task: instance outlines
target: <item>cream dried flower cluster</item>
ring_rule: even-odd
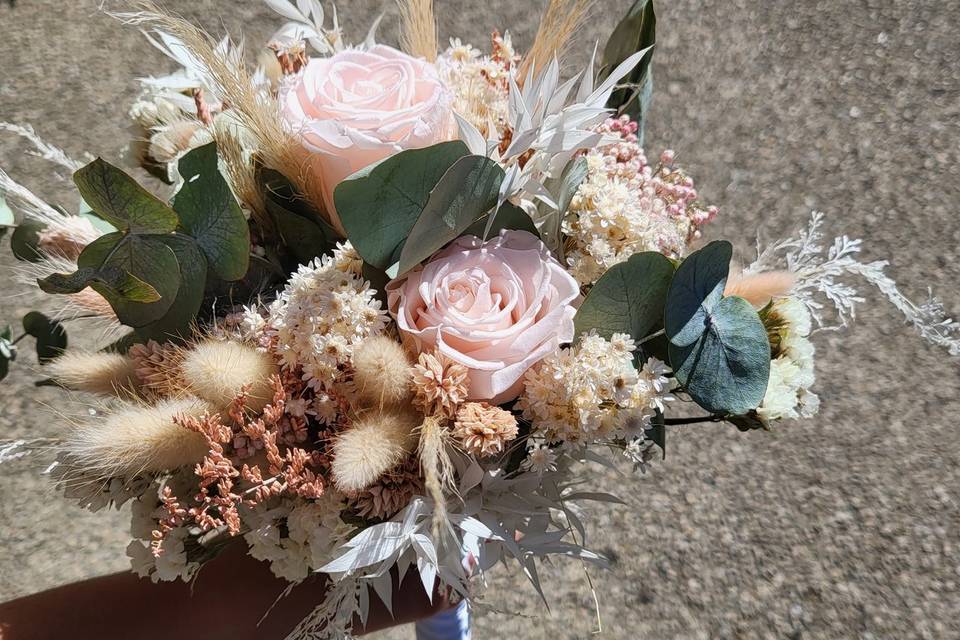
[[[379,334],[387,325],[386,313],[369,284],[353,272],[353,251],[344,247],[336,257],[324,256],[302,266],[291,276],[284,289],[273,303],[269,304],[266,322],[266,334],[274,340],[274,349],[286,367],[301,370],[305,382],[316,391],[323,391],[327,383],[338,377],[341,369],[349,360],[354,346],[367,337]]]
[[[651,356],[639,370],[634,366],[635,342],[626,334],[615,334],[608,340],[594,334],[585,334],[575,346],[563,349],[529,370],[525,380],[525,389],[518,403],[525,418],[531,421],[535,432],[549,442],[579,444],[615,437],[630,439],[642,436],[656,410],[663,410],[665,403],[671,400],[675,379],[667,377],[668,371],[663,363]]]
[[[815,381],[814,363],[815,349],[809,338],[812,327],[812,319],[805,305],[794,297],[784,297],[773,301],[766,312],[766,323],[770,330],[775,356],[771,362],[770,378],[764,399],[757,411],[758,416],[766,423],[781,419],[810,418],[819,411],[819,397],[810,390]]]
[[[690,243],[699,236],[699,228],[716,216],[717,207],[705,207],[697,201],[698,195],[692,179],[673,165],[673,153],[669,151],[662,153],[659,165],[650,165],[637,139],[637,124],[626,117],[608,120],[596,129],[601,133],[618,135],[620,140],[612,144],[591,150],[586,153],[588,173],[572,201],[570,211],[562,223],[572,249],[566,254],[571,271],[581,284],[592,284],[609,268],[642,251],[659,251],[673,258],[686,255]]]

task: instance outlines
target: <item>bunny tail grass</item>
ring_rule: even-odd
[[[115,353],[76,351],[69,351],[48,364],[47,369],[50,373],[50,377],[59,384],[69,389],[88,392],[108,396],[128,396],[139,387],[139,381],[136,375],[134,361],[126,356]]]
[[[199,463],[208,452],[207,442],[204,436],[177,424],[174,419],[179,416],[197,417],[210,410],[211,406],[195,397],[161,401],[155,405],[126,404],[101,419],[81,425],[64,440],[63,451],[70,466],[78,473],[86,477],[108,478],[113,477],[131,477],[139,473],[165,471]]]
[[[724,291],[724,296],[740,296],[756,307],[762,307],[768,303],[774,298],[783,296],[789,293],[795,282],[795,277],[792,273],[785,271],[772,271],[746,275],[740,274],[729,278]]]
[[[371,411],[360,416],[349,429],[340,435],[333,447],[333,461],[331,467],[334,484],[342,492],[353,492],[362,490],[372,485],[386,472],[393,468],[412,452],[416,442],[414,430],[421,420],[417,414],[389,411]]]
[[[412,372],[410,359],[400,344],[386,336],[376,336],[367,339],[355,348],[352,358],[354,370],[354,384],[361,402],[370,407],[397,406],[408,403],[413,394],[410,384]]]
[[[397,0],[401,18],[401,47],[410,55],[423,58],[430,62],[434,62],[437,57],[438,44],[437,39],[437,26],[434,13],[433,0]]]
[[[445,494],[456,492],[454,469],[446,446],[450,438],[450,432],[437,417],[426,417],[419,429],[420,438],[418,448],[418,453],[427,491],[434,502],[432,532],[435,539],[439,539],[441,532],[446,530],[449,526]]]
[[[278,372],[278,367],[270,355],[238,342],[209,340],[200,343],[185,353],[179,367],[185,387],[184,391],[200,398],[219,408],[226,408],[248,386],[247,406],[256,412],[260,410],[274,397],[270,377]]]

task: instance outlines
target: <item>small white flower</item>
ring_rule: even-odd
[[[557,456],[548,446],[540,445],[529,451],[527,457],[522,464],[524,468],[539,475],[549,472],[556,471],[556,466]]]

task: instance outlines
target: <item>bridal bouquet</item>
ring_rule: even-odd
[[[172,75],[147,77],[130,115],[137,130],[129,157],[169,184],[159,197],[107,159],[78,163],[22,125],[0,125],[32,142],[39,154],[73,173],[80,207],[54,208],[0,170],[0,212],[26,279],[47,293],[56,313],[31,312],[22,320],[51,384],[100,396],[87,416],[53,444],[58,457],[49,470],[68,495],[93,510],[132,502],[132,569],[154,580],[188,580],[227,545],[238,542],[293,585],[317,571],[330,577],[326,595],[290,637],[348,637],[355,614],[363,621],[373,596],[390,608],[397,576],[416,571],[427,593],[442,589],[472,600],[495,563],[510,562],[540,590],[537,561],[560,554],[603,565],[586,544],[582,502],[617,500],[586,488],[580,462],[626,463],[641,471],[664,453],[671,425],[726,421],[741,430],[775,428],[780,421],[816,415],[814,332],[849,323],[862,300],[853,282],[858,278],[877,287],[926,338],[958,354],[960,327],[934,298],[918,306],[902,296],[880,262],[860,261],[860,241],[842,237],[825,244],[820,213],[796,236],[760,249],[753,264],[737,268],[728,241],[701,242],[701,229],[716,216],[669,150],[652,157],[642,148],[644,116],[652,98],[653,0],[638,0],[583,71],[570,75],[562,56],[588,11],[589,0],[551,0],[530,49],[518,53],[506,32],[481,49],[455,39],[439,47],[431,0],[401,1],[401,50],[376,42],[376,24],[363,41],[350,44],[317,0],[266,0],[286,21],[252,64],[232,40],[218,40],[151,4],[116,17],[144,28],[153,43],[181,66]],[[67,348],[65,322],[95,322],[106,338],[98,351]],[[9,327],[0,339],[0,374],[6,374],[18,340]],[[35,443],[15,441],[0,447],[0,460],[28,454]]]

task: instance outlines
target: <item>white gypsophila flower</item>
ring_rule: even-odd
[[[301,267],[292,275],[280,296],[269,306],[266,333],[276,339],[275,351],[287,368],[302,367],[304,381],[315,391],[324,391],[324,384],[337,376],[339,367],[349,361],[353,346],[370,336],[379,334],[387,325],[387,316],[370,285],[351,271],[339,269],[337,260],[329,256],[322,256]]]
[[[651,357],[638,372],[633,365],[634,342],[628,335],[614,334],[609,341],[593,333],[583,335],[577,346],[557,351],[526,372],[524,389],[517,406],[532,423],[534,432],[552,442],[578,443],[636,434],[648,425],[650,416],[672,398],[671,392],[675,385],[674,379],[666,377],[666,365]]]
[[[557,470],[557,455],[547,445],[540,445],[530,449],[522,465],[523,468],[539,475]]]

